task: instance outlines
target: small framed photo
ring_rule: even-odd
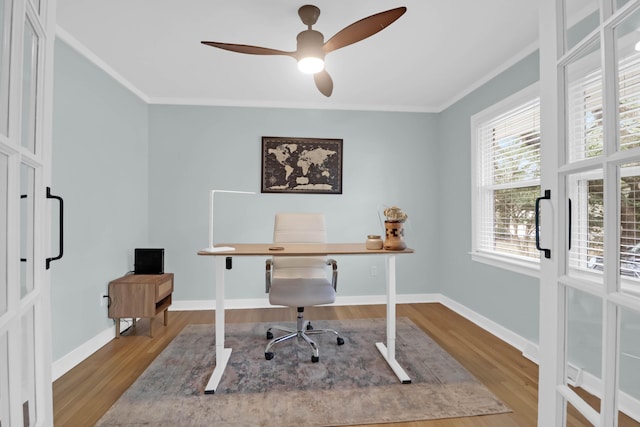
[[[262,137],[262,154],[261,193],[305,193],[328,194],[342,194],[342,155],[343,139],[302,138],[286,137]]]

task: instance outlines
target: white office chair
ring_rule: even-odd
[[[312,350],[312,362],[319,362],[319,350],[317,345],[308,335],[324,333],[332,333],[337,335],[337,345],[344,345],[344,340],[337,331],[328,329],[313,329],[309,321],[303,320],[304,307],[334,303],[336,295],[337,275],[337,264],[335,260],[322,257],[294,257],[276,256],[266,261],[266,290],[269,294],[270,304],[297,308],[297,325],[295,329],[282,326],[275,326],[268,328],[266,336],[270,341],[265,350],[265,359],[270,360],[275,356],[271,348],[276,344],[297,337],[307,342]],[[273,243],[324,243],[326,239],[325,215],[305,213],[278,213],[275,218]],[[285,332],[285,335],[275,338],[271,332],[275,329]],[[327,278],[328,265],[332,266],[332,281]]]

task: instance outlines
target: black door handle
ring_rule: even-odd
[[[28,198],[28,195],[24,194],[21,194],[21,200],[24,199]],[[27,262],[27,258],[20,258],[20,261],[23,262]]]
[[[46,197],[49,199],[55,199],[59,201],[59,248],[58,255],[54,257],[46,259],[46,269],[50,269],[50,262],[61,259],[63,255],[63,201],[62,197],[53,195],[52,196],[50,187],[46,187]]]
[[[570,198],[568,200],[568,250],[571,250],[572,230],[572,202]]]
[[[539,205],[541,200],[550,200],[551,196],[551,190],[545,190],[544,196],[536,198],[535,205],[535,238],[536,248],[541,251],[544,251],[545,258],[551,258],[551,249],[542,248],[540,245],[539,220]]]

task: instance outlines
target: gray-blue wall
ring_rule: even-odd
[[[65,198],[65,257],[52,267],[53,357],[56,361],[113,325],[99,299],[109,281],[131,270],[134,247],[165,247],[165,270],[176,273],[174,301],[198,301],[214,299],[212,258],[196,256],[197,250],[207,245],[209,189],[260,191],[261,136],[340,138],[344,140],[343,195],[216,195],[215,241],[253,242],[270,240],[274,213],[280,211],[314,211],[326,213],[331,242],[364,241],[367,234],[382,234],[378,216],[379,206],[397,204],[408,213],[407,242],[417,253],[398,257],[398,293],[403,294],[439,293],[534,343],[538,341],[539,279],[471,261],[471,170],[470,117],[538,80],[538,54],[530,55],[439,114],[254,108],[148,105],[64,43],[57,40],[54,84],[53,189]],[[340,257],[340,296],[379,295],[384,293],[384,260],[371,257]],[[227,298],[236,299],[264,298],[262,259],[234,259],[234,270],[228,274]],[[623,386],[638,396],[636,376],[626,375]],[[600,371],[597,361],[589,358],[577,364],[596,374]],[[624,372],[637,372],[635,359],[623,359]],[[623,343],[626,353],[637,354],[632,338]],[[623,336],[636,321],[628,315],[623,325]],[[379,275],[370,275],[375,264]],[[579,356],[583,347],[571,351]]]
[[[439,116],[439,143],[438,200],[440,224],[438,240],[440,248],[439,270],[444,294],[465,306],[533,342],[538,342],[538,324],[539,292],[538,279],[473,261],[469,254],[471,247],[471,139],[470,117],[539,80],[539,60],[536,52],[528,56],[442,112]]]
[[[105,307],[99,307],[99,295],[111,280],[130,270],[132,249],[139,246],[165,247],[165,270],[176,273],[174,301],[213,300],[213,259],[195,255],[207,242],[209,189],[260,191],[261,136],[340,138],[344,139],[343,195],[290,195],[286,194],[216,195],[216,241],[270,241],[275,211],[316,211],[326,213],[331,242],[363,241],[369,233],[381,234],[378,206],[397,204],[408,213],[407,240],[417,253],[398,258],[398,293],[403,294],[441,293],[533,341],[537,341],[538,295],[537,280],[470,261],[470,116],[538,79],[536,56],[529,57],[440,114],[286,109],[147,105],[63,43],[56,42],[54,154],[54,188],[67,199],[66,255],[53,271],[54,360],[60,358],[110,326]],[[384,295],[383,257],[352,257],[340,260],[340,296]],[[236,259],[226,295],[234,299],[264,298],[262,259]],[[378,276],[371,276],[371,265],[377,266]]]
[[[176,273],[174,300],[194,300],[213,299],[213,258],[196,256],[197,250],[207,246],[209,189],[256,191],[257,195],[215,195],[215,242],[271,242],[274,214],[279,211],[324,213],[327,219],[329,240],[333,242],[365,242],[367,234],[383,234],[377,211],[379,205],[398,205],[411,216],[407,228],[407,242],[418,251],[415,255],[398,257],[398,292],[407,294],[437,292],[441,285],[435,280],[437,249],[434,244],[438,227],[436,203],[438,158],[435,114],[250,108],[151,106],[149,123],[150,135],[150,239],[152,246],[165,247],[166,270]],[[343,138],[343,195],[261,194],[261,136]],[[340,262],[339,295],[380,295],[385,293],[383,257],[351,257]],[[227,298],[264,298],[264,259],[235,259],[236,267],[228,275]],[[376,265],[379,275],[371,277],[371,265]]]
[[[100,307],[99,294],[106,294],[108,281],[125,273],[130,268],[129,253],[135,246],[148,244],[148,166],[147,105],[134,95],[64,43],[57,41],[55,45],[53,138],[53,168],[52,187],[54,193],[63,196],[65,204],[64,257],[51,266],[53,348],[53,360],[58,359],[95,336],[114,323],[107,318],[106,307]]]

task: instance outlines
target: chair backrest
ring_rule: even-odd
[[[277,213],[275,217],[273,243],[326,243],[326,227],[324,214],[316,213]],[[326,257],[281,257],[277,256],[273,258],[274,263],[273,278],[326,278]]]

